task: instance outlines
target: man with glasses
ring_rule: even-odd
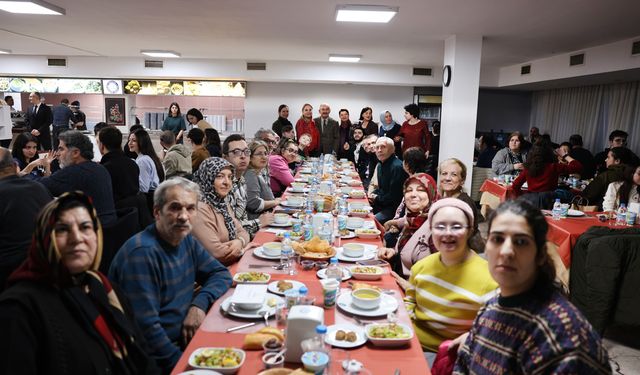
[[[249,219],[246,209],[247,197],[246,181],[244,175],[248,167],[251,153],[243,136],[239,134],[233,134],[226,138],[222,146],[222,152],[223,158],[230,162],[235,168],[235,175],[233,181],[233,185],[230,194],[228,195],[229,203],[237,219],[241,222],[243,227],[250,235],[252,239],[260,228],[270,225],[274,219],[274,214],[271,212],[265,212],[255,219]]]
[[[595,155],[595,159],[597,171],[599,173],[605,172],[607,168],[606,164],[606,160],[610,149],[616,147],[622,147],[627,148],[627,143],[628,133],[624,131],[620,130],[615,130],[610,133],[609,138],[609,147],[603,151]],[[631,162],[637,165],[639,160],[637,156],[632,152]]]
[[[368,196],[369,201],[373,208],[373,212],[377,220],[382,224],[391,219],[395,214],[397,208],[401,202],[403,197],[403,185],[408,176],[403,168],[402,162],[395,155],[395,148],[393,140],[387,137],[379,137],[375,144],[375,154],[379,162],[376,168],[376,172],[378,179],[378,186],[373,193]]]

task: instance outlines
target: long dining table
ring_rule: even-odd
[[[249,320],[236,318],[222,311],[221,306],[222,302],[233,294],[234,286],[213,304],[200,327],[184,351],[182,356],[173,370],[171,374],[180,374],[191,369],[188,363],[189,356],[197,349],[203,347],[225,347],[242,348],[245,334],[256,332],[266,325],[262,319]],[[334,348],[329,353],[342,356],[347,354],[350,359],[358,360],[373,374],[430,374],[430,370],[416,335],[414,335],[409,344],[403,347],[394,348],[376,347],[370,341],[359,347],[350,349]],[[251,251],[247,251],[237,262],[228,267],[233,276],[239,272],[259,271],[269,273],[272,281],[287,280],[296,280],[305,284],[308,289],[308,296],[315,300],[315,306],[323,306],[323,292],[316,270],[303,270],[299,262],[294,265],[298,274],[291,276],[284,270],[277,270],[270,266],[277,264],[277,260],[270,260],[259,257]],[[396,311],[397,321],[411,326],[411,321],[403,303],[404,294],[390,273],[390,267],[386,265],[381,279],[376,281],[366,281],[366,283],[385,289],[389,289],[399,304]],[[254,375],[265,369],[261,359],[263,350],[246,350],[246,360],[237,373],[241,375],[248,374]],[[324,324],[328,326],[335,324],[351,323],[358,326],[355,316],[336,306],[324,310]],[[261,229],[252,241],[260,245],[277,240],[276,235],[280,228],[269,227]],[[363,239],[357,238],[340,240],[337,247],[347,243],[359,243],[376,247],[382,246],[381,238]],[[227,329],[252,321],[257,321],[255,325],[228,333]],[[338,294],[351,293],[349,281],[342,281]],[[359,317],[368,322],[387,322],[387,316],[378,317]],[[286,362],[285,367],[294,369],[302,367],[302,363],[292,363]],[[349,202],[367,202],[366,198],[361,199],[349,199]],[[345,267],[355,263],[340,261],[340,266]],[[289,187],[283,196],[283,199],[292,194]],[[374,221],[374,216],[370,213],[365,221]],[[334,367],[330,373],[343,373]],[[269,325],[276,325],[273,319]],[[354,188],[361,190],[362,186]]]

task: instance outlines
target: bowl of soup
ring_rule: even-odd
[[[373,289],[367,288],[363,288],[352,292],[352,302],[355,307],[365,310],[372,310],[378,308],[380,304],[381,300],[381,295],[380,291]]]

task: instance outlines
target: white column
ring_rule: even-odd
[[[470,192],[471,185],[477,113],[482,45],[482,36],[453,35],[445,40],[444,65],[450,65],[452,74],[449,87],[443,87],[442,102],[441,130],[439,160],[455,157],[463,162],[467,167],[467,174],[465,186],[465,191]]]

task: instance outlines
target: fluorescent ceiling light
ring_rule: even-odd
[[[362,55],[352,55],[334,54],[330,54],[329,57],[329,61],[334,62],[345,62],[354,63],[359,62],[362,57]]]
[[[0,49],[0,54],[11,54],[12,52],[11,50],[7,49]]]
[[[398,7],[370,5],[339,5],[336,9],[336,21],[343,22],[359,22],[382,23],[388,23],[397,13],[399,9]]]
[[[144,55],[152,57],[167,58],[179,58],[181,55],[178,53],[173,51],[161,50],[141,50],[140,53]]]
[[[66,13],[65,9],[46,2],[41,0],[4,0],[0,2],[0,10],[12,13],[27,14],[50,15],[65,15]]]

